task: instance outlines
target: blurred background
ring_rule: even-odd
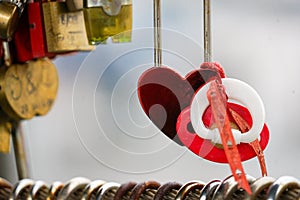
[[[29,162],[31,178],[51,183],[56,180],[65,181],[77,176],[117,182],[155,180],[162,182],[171,181],[179,181],[223,179],[231,173],[228,165],[210,162],[199,157],[168,139],[154,126],[141,109],[137,95],[137,82],[140,75],[147,69],[153,66],[153,41],[152,0],[133,0],[133,30],[131,43],[99,45],[95,51],[57,58],[53,61],[56,64],[60,79],[58,95],[54,106],[48,115],[23,122],[27,155]],[[261,1],[247,0],[228,0],[224,1],[212,1],[213,58],[223,66],[228,77],[237,78],[246,82],[256,89],[264,102],[266,111],[266,122],[270,130],[271,138],[265,153],[269,175],[275,177],[289,175],[299,178],[300,126],[300,85],[298,76],[300,71],[300,1],[294,0]],[[163,63],[183,75],[198,67],[203,61],[203,19],[202,0],[162,0],[163,49]],[[14,183],[17,179],[14,157],[12,152],[8,155],[0,155],[0,176]],[[261,176],[258,162],[255,158],[244,162],[244,168],[247,173],[255,177]]]

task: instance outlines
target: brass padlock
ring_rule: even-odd
[[[111,37],[113,42],[131,42],[132,18],[132,0],[84,0],[84,11],[85,23],[88,37],[90,44],[96,45],[101,43],[105,43],[107,38]]]
[[[26,3],[26,0],[4,0],[0,1],[0,38],[6,40],[11,40],[13,35],[17,28],[18,22],[23,11],[24,7]]]
[[[11,137],[10,132],[11,134],[12,125],[11,123],[7,121],[7,117],[5,113],[2,111],[0,111],[0,145],[0,153],[9,153],[10,151],[10,143]]]
[[[47,58],[40,58],[42,59],[32,60],[26,63],[20,64],[13,64],[7,68],[2,66],[0,73],[0,101],[1,109],[13,120],[31,119],[35,116],[46,115],[51,108],[56,97],[58,86],[58,74],[55,65]]]
[[[0,20],[0,38],[9,40],[12,38],[13,34],[15,31],[16,30],[19,18],[18,7],[15,5],[9,2],[2,2],[4,1],[0,2],[0,13],[1,11]]]
[[[83,11],[70,12],[67,7],[66,2],[46,2],[42,4],[44,20],[44,25],[48,52],[53,52],[58,53],[56,52],[75,51],[89,51],[95,48],[88,43],[86,31],[84,23],[84,18]]]

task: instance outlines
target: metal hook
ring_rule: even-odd
[[[13,188],[11,184],[6,180],[2,178],[0,178],[0,199],[8,199],[12,192],[12,188]]]
[[[117,191],[116,192],[114,199],[115,200],[126,200],[130,199],[131,194],[133,189],[137,184],[136,182],[131,181],[129,182],[128,182],[121,184]]]
[[[98,189],[96,196],[96,198],[94,199],[101,200],[113,200],[116,192],[120,186],[120,184],[118,183],[113,182],[109,182],[104,184]]]
[[[175,198],[175,200],[193,199],[199,199],[201,194],[201,190],[205,187],[205,183],[204,183],[201,181],[192,181],[182,186],[179,190]]]
[[[265,176],[255,180],[250,186],[252,193],[251,195],[247,193],[246,192],[245,200],[253,200],[262,199],[266,199],[268,187],[269,189],[270,185],[272,185],[275,180],[274,178]]]
[[[55,183],[54,181],[50,187],[49,192],[49,199],[47,200],[57,200],[57,197],[60,191],[63,189],[64,185],[62,182],[56,181]]]
[[[96,197],[97,192],[99,189],[99,188],[103,186],[106,182],[102,180],[95,180],[88,184],[84,190],[81,200],[88,200],[95,199]]]
[[[161,40],[161,4],[160,0],[153,0],[154,2],[154,14],[153,12],[154,18],[154,64],[156,67],[160,67],[162,63],[162,57]]]
[[[222,181],[222,182],[217,188],[212,199],[218,200],[229,199],[234,199],[231,197],[236,197],[236,199],[244,199],[245,194],[246,196],[246,191],[242,189],[238,189],[238,182],[236,182],[234,176],[232,175]],[[246,178],[249,184],[250,184],[256,180],[251,176],[247,175],[246,174]]]
[[[149,199],[147,200],[153,199],[154,195],[155,197],[156,192],[160,186],[161,185],[159,182],[153,181],[148,181],[137,184],[132,190],[132,194],[131,192],[130,200],[139,200],[141,197],[146,200]]]
[[[166,200],[164,199],[174,200],[179,190],[182,186],[182,184],[175,182],[167,182],[159,187],[154,197],[154,200]]]
[[[207,183],[201,191],[201,194],[199,200],[211,200],[213,197],[215,191],[220,184],[222,182],[219,180],[212,180],[211,182]]]
[[[72,179],[67,183],[65,185],[58,194],[57,199],[60,200],[70,200],[77,199],[78,196],[82,196],[84,188],[91,182],[90,180],[85,178],[78,177]]]
[[[31,190],[34,185],[35,184],[33,180],[29,179],[25,179],[21,180],[14,186],[11,197],[11,200],[18,200],[27,199],[29,197],[30,193]]]
[[[286,199],[294,199],[298,198],[300,191],[300,181],[297,179],[293,177],[287,176],[283,176],[279,178],[269,187],[268,191],[268,195],[267,199],[269,200],[273,200],[273,199],[277,200],[278,199],[282,199],[283,195],[285,198]]]
[[[47,200],[49,195],[50,195],[48,186],[42,181],[36,181],[32,188],[31,189],[30,194],[28,200]]]

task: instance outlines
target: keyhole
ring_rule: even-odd
[[[187,128],[188,132],[195,134],[195,131],[193,127],[191,122],[190,121],[187,125]]]

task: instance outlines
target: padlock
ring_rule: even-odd
[[[131,42],[132,18],[132,0],[84,0],[84,12],[85,22],[87,33],[88,39],[91,44],[96,45],[101,43],[105,43],[108,38],[111,37],[113,42]]]
[[[57,93],[58,85],[58,74],[55,65],[47,58],[43,58],[34,60],[21,64],[13,64],[9,67],[2,67],[0,73],[0,101],[1,109],[13,120],[31,119],[35,116],[39,116],[47,114],[54,102]]]
[[[26,3],[26,0],[3,0],[1,1],[0,2],[0,14],[1,12],[0,19],[0,38],[6,40],[11,40],[12,37],[18,25],[19,19],[23,11],[24,7]]]
[[[84,23],[84,18],[83,11],[70,12],[67,7],[66,2],[42,2],[43,13],[44,25],[47,47],[48,52],[52,52],[57,53],[69,51],[90,51],[95,48],[88,43],[86,31]]]
[[[11,134],[12,125],[10,122],[9,118],[5,112],[3,111],[1,107],[0,108],[0,153],[9,153],[10,151],[11,137],[10,132]],[[0,44],[0,45],[2,49],[2,41]],[[3,55],[3,51],[2,54],[1,59]],[[1,91],[1,87],[0,89]]]
[[[7,120],[7,116],[1,109],[0,112],[0,146],[0,153],[9,153],[10,151],[10,143],[11,137],[10,132],[11,134],[12,124]]]
[[[14,62],[25,62],[33,59],[45,57],[46,56],[50,58],[54,58],[56,54],[52,53],[48,53],[46,49],[45,38],[43,28],[43,23],[41,9],[41,2],[29,2],[25,8],[21,17],[20,22],[11,42],[10,43],[10,51],[12,55]]]
[[[183,144],[187,147],[194,153],[205,159],[215,162],[222,163],[226,163],[227,161],[226,155],[223,147],[214,143],[210,140],[201,138],[196,134],[193,126],[191,122],[190,107],[188,107],[182,111],[178,118],[176,127],[178,136]],[[228,108],[233,110],[243,117],[251,126],[252,124],[252,120],[251,115],[247,108],[235,103],[228,102]],[[248,160],[256,156],[256,153],[248,143],[239,143],[238,148],[242,161]],[[265,149],[269,141],[269,130],[265,123],[262,130],[260,133],[260,140],[259,142],[262,150]],[[207,127],[214,128],[214,120],[212,116],[212,111],[211,107],[208,107],[202,117],[204,125]],[[237,129],[237,125],[233,122],[234,120],[230,118],[232,128]]]

